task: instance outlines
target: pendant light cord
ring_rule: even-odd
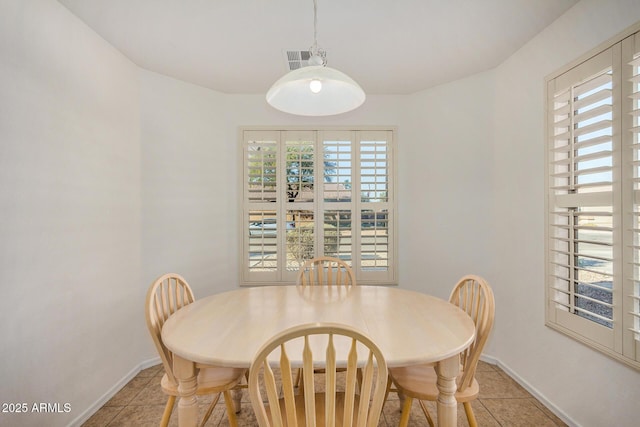
[[[309,49],[311,57],[310,65],[319,65],[326,66],[326,53],[323,49],[318,47],[317,40],[317,0],[313,0],[314,12],[314,42],[313,46]]]
[[[317,47],[317,0],[313,0],[314,8],[314,47],[318,48]]]

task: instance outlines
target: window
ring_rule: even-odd
[[[547,220],[547,302],[546,319],[548,325],[640,370],[640,144],[638,133],[640,126],[640,32],[623,38],[581,63],[547,79]]]
[[[341,258],[352,267],[358,284],[396,284],[395,228],[394,165],[395,147],[394,129],[376,129],[344,130],[336,129],[286,130],[258,129],[242,129],[243,158],[242,179],[243,184],[242,257],[242,280],[244,284],[294,283],[300,266],[308,259],[323,255]]]

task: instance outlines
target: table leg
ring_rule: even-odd
[[[174,354],[174,373],[178,382],[178,390],[180,397],[178,405],[178,423],[180,427],[196,427],[198,424],[198,406],[196,394],[197,386],[197,370],[193,362],[183,359]]]
[[[437,385],[439,392],[437,403],[438,426],[443,427],[455,427],[457,424],[457,402],[455,397],[455,393],[457,388],[456,379],[459,373],[459,355],[441,361],[436,364],[436,371],[438,376]]]

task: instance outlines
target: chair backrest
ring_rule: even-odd
[[[325,368],[324,412],[318,413],[318,425],[334,426],[339,425],[346,427],[356,425],[353,418],[357,418],[357,426],[366,427],[377,426],[384,402],[388,375],[386,362],[379,348],[367,336],[348,326],[334,323],[313,323],[290,328],[269,339],[256,354],[251,365],[249,377],[249,389],[251,401],[260,427],[281,426],[316,427],[316,399],[314,381],[314,367]],[[305,421],[299,425],[296,418],[303,408],[296,408],[291,360],[301,360],[303,368],[302,398],[298,399],[298,405],[304,405]],[[343,406],[337,404],[337,369],[346,365]],[[269,363],[274,364],[274,359],[279,361],[284,405],[280,407],[278,389],[272,368]],[[261,381],[266,391],[270,414],[268,418],[264,399],[261,393]],[[362,369],[362,378],[358,382],[356,374],[358,367]],[[341,418],[337,406],[344,410]],[[314,360],[314,350],[318,358]]]
[[[493,325],[495,313],[495,304],[493,292],[489,285],[483,278],[473,275],[469,275],[462,277],[453,290],[450,297],[450,302],[465,311],[473,320],[476,326],[476,336],[474,342],[460,355],[463,372],[458,384],[458,390],[462,391],[471,385],[474,379],[477,365],[484,346],[488,338]]]
[[[351,267],[339,258],[329,257],[319,257],[306,261],[300,269],[298,274],[297,285],[346,285],[348,286],[356,284],[354,276]]]
[[[193,302],[194,298],[193,292],[183,277],[177,274],[169,273],[161,276],[154,281],[148,290],[145,303],[145,314],[148,329],[162,361],[166,374],[172,383],[177,384],[177,381],[173,373],[173,355],[162,342],[161,334],[163,325],[168,318],[179,309]]]

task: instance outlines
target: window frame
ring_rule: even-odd
[[[636,55],[636,62],[640,57],[640,22],[631,27],[545,78],[544,96],[545,150],[545,325],[640,371],[640,332],[638,334],[640,289],[640,236],[638,222],[640,206],[640,169],[638,141],[638,131],[632,132],[632,128],[640,123],[640,118],[635,124],[631,112],[634,108],[630,95],[640,92],[640,83],[635,88],[630,80],[632,75],[631,59]],[[610,204],[612,211],[613,260],[612,287],[612,320],[610,329],[567,311],[559,310],[554,298],[554,255],[558,250],[554,243],[554,224],[552,218],[557,207],[570,202],[571,194],[563,196],[564,200],[558,203],[554,190],[553,149],[556,138],[552,97],[561,91],[554,85],[575,87],[586,80],[580,76],[582,67],[588,67],[596,63],[605,63],[610,60],[612,79],[612,184]],[[603,193],[587,194],[575,195],[576,202],[574,207],[595,206],[607,196]],[[577,245],[578,238],[570,235],[568,245]],[[579,249],[570,249],[567,257],[577,256]],[[586,205],[578,200],[589,200]]]
[[[248,185],[249,161],[247,135],[271,134],[277,142],[276,181],[276,201],[272,204],[274,212],[282,218],[291,210],[313,210],[313,220],[316,227],[324,223],[323,217],[333,206],[336,210],[351,209],[352,250],[351,255],[352,268],[358,284],[367,285],[398,285],[398,263],[397,250],[398,246],[397,189],[397,126],[240,126],[238,132],[240,163],[239,186],[241,217],[239,223],[240,243],[239,252],[241,260],[239,264],[240,286],[250,286],[295,284],[296,274],[287,270],[286,259],[277,261],[278,268],[271,274],[252,274],[248,267],[250,236],[245,225],[251,218],[250,214],[252,206],[267,206],[266,202],[252,204],[249,199]],[[356,153],[361,141],[367,141],[366,135],[386,133],[386,166],[388,170],[386,176],[389,195],[388,201],[381,204],[373,202],[364,204],[358,197],[349,201],[326,201],[321,197],[314,197],[314,201],[298,201],[291,203],[278,194],[284,190],[280,187],[286,183],[286,153],[281,150],[286,145],[285,135],[297,134],[302,136],[312,134],[316,149],[324,148],[325,135],[348,135],[352,144],[351,150],[351,163],[361,162],[361,152]],[[382,205],[387,209],[388,233],[387,251],[388,263],[386,270],[377,274],[361,269],[360,256],[362,249],[360,238],[362,213],[367,207],[376,208]],[[278,260],[287,251],[286,236],[280,227],[276,227]],[[314,164],[314,182],[324,182],[324,164]],[[354,193],[360,194],[360,175],[353,171],[351,178]],[[315,256],[323,255],[324,248],[320,251],[321,245],[319,233],[314,232]],[[359,173],[360,166],[354,167]]]

